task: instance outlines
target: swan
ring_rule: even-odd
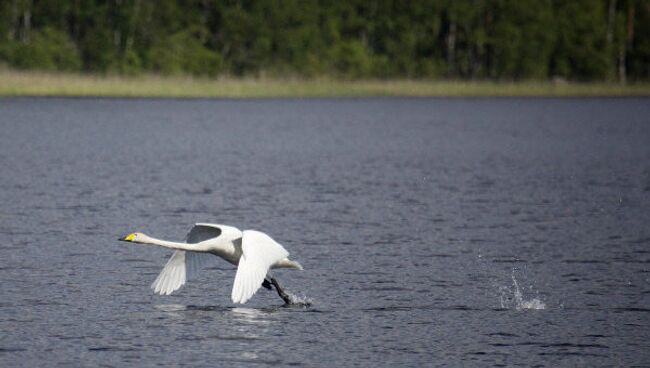
[[[202,267],[217,256],[236,266],[237,270],[231,294],[231,298],[234,303],[245,303],[254,295],[261,286],[271,290],[274,285],[278,294],[287,304],[291,304],[291,298],[280,286],[276,279],[268,271],[275,268],[304,269],[299,263],[288,259],[289,252],[282,246],[265,233],[253,230],[247,230],[241,231],[235,227],[218,224],[202,223],[196,223],[187,235],[185,242],[174,242],[157,239],[140,232],[133,232],[117,240],[140,244],[156,245],[176,250],[151,286],[155,293],[162,295],[168,295],[182,287],[186,281],[195,276]]]

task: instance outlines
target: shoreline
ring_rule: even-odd
[[[419,80],[402,79],[384,80],[343,80],[324,77],[307,78],[274,78],[270,77],[250,78],[221,77],[214,79],[176,76],[143,75],[134,77],[118,76],[102,76],[87,74],[68,74],[26,71],[0,70],[0,97],[101,97],[134,98],[225,98],[324,97],[646,97],[650,96],[650,83],[624,85],[600,82],[588,83],[538,81],[505,82],[479,81]]]

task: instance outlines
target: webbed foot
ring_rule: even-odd
[[[265,278],[262,284],[263,287],[269,290],[272,290],[272,285],[270,281],[266,279]]]

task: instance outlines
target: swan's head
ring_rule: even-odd
[[[127,235],[123,237],[118,239],[118,240],[123,241],[137,243],[144,243],[144,239],[146,238],[146,235],[142,233],[138,232],[134,232]]]

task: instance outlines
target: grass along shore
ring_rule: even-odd
[[[216,79],[147,75],[134,77],[114,76],[105,76],[0,70],[0,96],[54,96],[95,97],[222,97],[235,98],[258,97],[304,97],[391,96],[547,96],[559,97],[570,96],[650,96],[650,83],[621,85],[612,83],[524,82],[491,82],[469,81],[419,80],[400,79],[394,80],[357,80],[353,81],[324,78],[305,79],[297,78],[245,78],[223,77]]]

